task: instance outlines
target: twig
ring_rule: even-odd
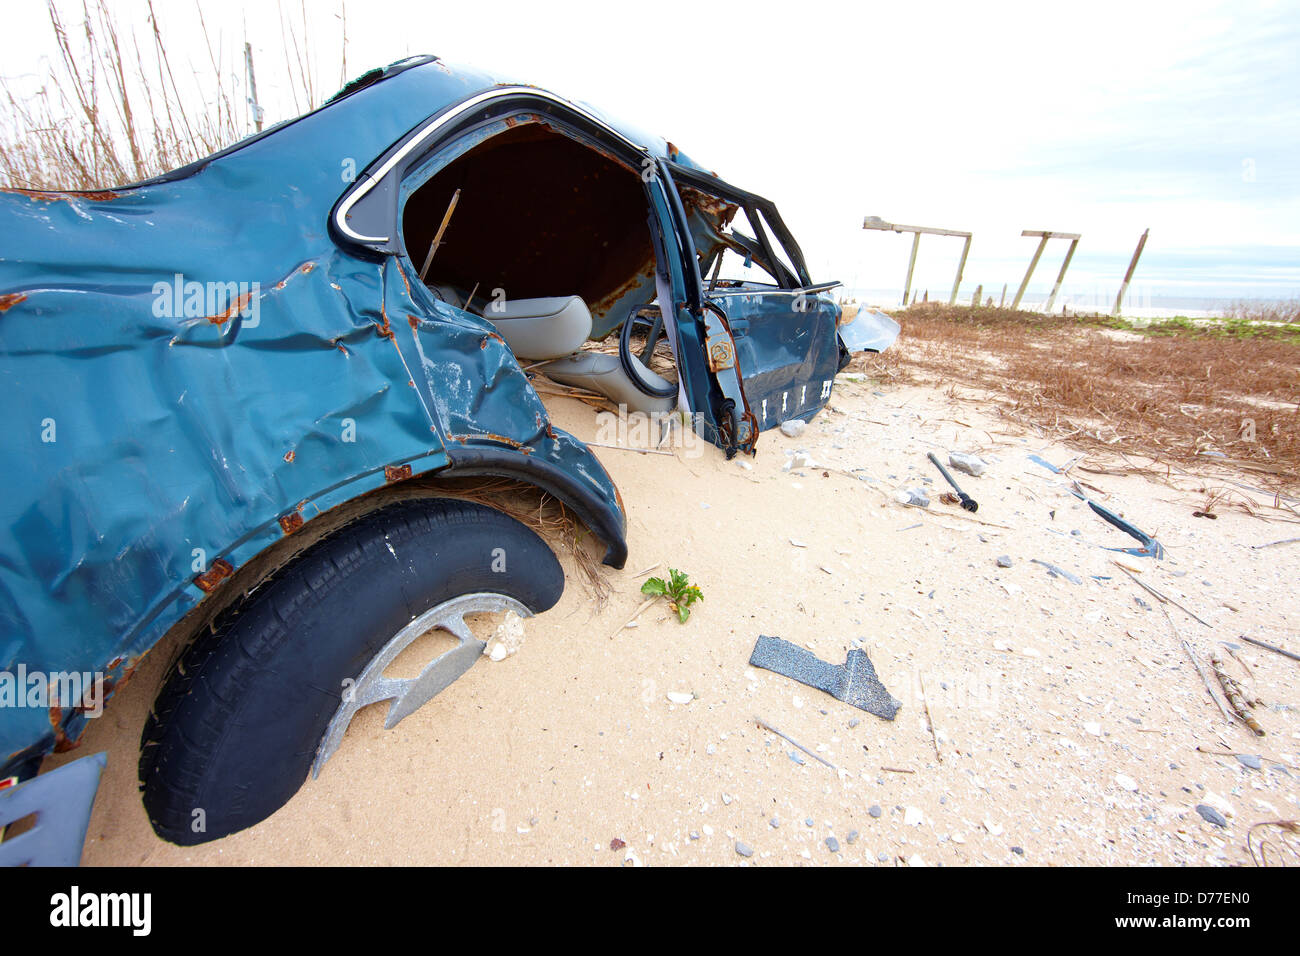
[[[1223,750],[1222,751],[1209,749],[1202,745],[1198,744],[1195,748],[1196,751],[1207,755],[1212,755],[1226,757],[1237,757],[1240,753],[1239,751]],[[1261,753],[1259,755],[1262,759],[1266,759],[1274,763],[1296,769],[1300,769],[1295,764],[1291,764],[1273,755]]]
[[[1114,564],[1118,567],[1133,581],[1148,592],[1163,604],[1167,603],[1172,604],[1182,610],[1194,619],[1205,626],[1212,628],[1213,626],[1176,601],[1135,577],[1122,563],[1112,560]]]
[[[1252,841],[1255,829],[1262,827],[1275,827],[1284,833],[1300,835],[1300,821],[1275,820],[1273,821],[1262,821],[1254,824],[1248,829],[1247,838],[1247,846],[1253,862],[1258,866],[1268,866],[1268,859],[1266,853],[1266,848],[1272,845],[1269,841],[1261,839],[1259,847],[1259,855],[1257,859]],[[1283,837],[1282,843],[1293,857],[1300,856],[1295,847]]]
[[[1225,695],[1236,716],[1258,736],[1265,736],[1266,732],[1250,712],[1248,708],[1260,702],[1257,697],[1253,699],[1247,697],[1241,685],[1224,670],[1222,659],[1215,653],[1211,655],[1211,663]]]
[[[928,695],[925,684],[924,677],[919,675],[925,712],[934,747],[939,763],[943,762],[942,756],[937,739],[937,735],[933,719],[929,708]]]
[[[1182,640],[1166,608],[1162,604],[1161,609],[1174,635],[1180,642],[1202,680],[1207,692],[1218,708],[1225,719],[1231,722],[1232,718],[1222,703],[1215,694],[1202,666],[1193,650],[1186,640]]]
[[[608,444],[589,441],[584,443],[590,447],[597,447],[610,449],[631,451],[644,454],[651,454],[675,457],[672,452],[660,449],[644,448],[639,448],[631,446]]]
[[[829,768],[838,772],[838,769],[831,763],[766,722],[762,718],[755,716],[756,723],[761,727],[777,735]]]
[[[470,306],[475,296],[480,283],[481,282],[476,282],[472,289],[468,298],[467,298],[463,307],[463,311],[470,312]]]
[[[1238,656],[1236,652],[1230,648],[1225,648],[1233,658],[1243,669],[1252,680],[1254,679],[1253,671],[1251,669],[1240,656]]]
[[[1283,539],[1263,544],[1253,545],[1251,547],[1256,550],[1285,544],[1300,542],[1300,537],[1293,537],[1291,538]]]
[[[434,256],[441,243],[444,234],[457,205],[461,189],[457,189],[453,195],[439,227],[432,241],[422,267],[419,274],[420,281],[424,282]]]
[[[1296,653],[1244,635],[1240,635],[1239,638],[1251,644],[1274,652],[1295,660],[1300,661],[1300,654]]]
[[[615,638],[621,631],[625,629],[645,610],[655,601],[655,596],[645,600],[631,617],[610,635],[611,640]]]
[[[896,768],[885,766],[881,766],[881,771],[886,772],[909,774],[915,774],[916,771],[911,769]]]

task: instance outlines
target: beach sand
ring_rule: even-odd
[[[913,865],[1248,864],[1247,829],[1258,821],[1300,818],[1300,664],[1236,640],[1243,633],[1296,650],[1300,607],[1295,580],[1300,544],[1253,550],[1251,545],[1298,535],[1296,526],[1223,509],[1216,520],[1194,518],[1209,480],[1174,471],[1167,478],[1072,471],[1097,489],[1088,493],[1164,543],[1165,561],[1108,551],[1137,545],[1069,494],[1069,481],[1028,460],[1031,453],[1061,466],[1080,453],[1013,426],[980,402],[929,389],[840,380],[826,409],[795,439],[766,431],[748,468],[710,447],[677,448],[672,456],[596,447],[628,506],[627,570],[608,573],[614,592],[600,612],[572,567],[562,603],[526,624],[521,650],[500,663],[485,660],[392,732],[382,729],[384,704],[362,711],[323,773],[270,819],[251,829],[194,849],[171,846],[154,837],[140,803],[136,773],[139,733],[171,650],[155,650],[72,753],[52,758],[50,766],[105,749],[110,755],[82,859],[87,864],[246,864]],[[903,708],[891,723],[747,662],[759,634],[784,637],[836,665],[860,645]],[[1184,650],[1185,639],[1203,658],[1217,648],[1231,671],[1266,702],[1256,713],[1266,738],[1222,717]],[[705,595],[684,625],[660,601],[615,634],[643,601],[639,588],[650,568],[685,570]],[[956,449],[979,452],[990,465],[983,477],[955,476],[981,507],[974,517],[938,499],[945,486],[925,455]],[[556,424],[589,441],[597,438],[596,412],[578,400],[551,398]],[[1139,589],[1112,561],[1117,558],[1213,627]],[[901,506],[892,496],[902,486],[928,489],[929,510]],[[758,717],[836,766],[832,770],[754,722]],[[817,465],[783,472],[788,452],[803,449]],[[1226,829],[1202,819],[1198,803],[1226,814]],[[1079,576],[1081,584],[1050,573],[1036,558]],[[1235,642],[1252,678],[1219,642]],[[687,704],[670,703],[669,692],[695,695]],[[1234,754],[1261,755],[1258,771]]]

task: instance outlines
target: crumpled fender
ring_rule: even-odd
[[[105,696],[122,683],[163,633],[239,567],[322,512],[410,473],[506,474],[534,482],[569,504],[604,540],[612,564],[626,555],[619,495],[592,452],[551,425],[540,400],[507,347],[483,320],[447,307],[405,276],[395,258],[363,258],[337,246],[325,228],[330,207],[345,185],[338,176],[339,143],[392,142],[411,124],[402,91],[410,77],[378,97],[349,99],[174,179],[92,194],[0,192],[0,381],[5,400],[6,494],[0,497],[0,673],[24,664],[28,674],[87,672],[102,678]],[[57,746],[70,746],[85,718],[75,702],[45,695],[38,705],[0,707],[0,772]],[[189,284],[233,283],[239,308],[190,307]],[[474,82],[447,76],[449,87]]]

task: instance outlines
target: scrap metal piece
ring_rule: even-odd
[[[1071,494],[1090,505],[1088,506],[1104,520],[1137,540],[1144,546],[1140,549],[1131,548],[1125,549],[1110,549],[1137,556],[1149,556],[1161,561],[1165,553],[1161,544],[1156,540],[1130,523],[1091,499],[1083,493],[1076,481]]]
[[[878,677],[872,663],[864,651],[856,648],[850,650],[843,665],[831,665],[805,649],[777,637],[760,635],[749,660],[751,666],[767,669],[829,694],[838,699],[887,720],[893,720],[902,704],[890,694]]]
[[[845,348],[850,352],[881,352],[890,347],[897,339],[901,330],[899,323],[886,313],[876,308],[862,307],[857,312],[854,317],[838,326],[839,337]]]
[[[969,512],[973,513],[978,510],[978,503],[963,491],[952,476],[932,451],[927,457],[936,467],[948,483],[954,489],[960,500],[961,507]]]
[[[1035,558],[1031,561],[1040,565],[1046,568],[1051,575],[1062,577],[1074,584],[1083,584],[1082,578],[1054,564],[1040,559]]]
[[[34,813],[37,821],[29,830],[0,843],[0,866],[75,866],[79,864],[94,799],[107,758],[107,753],[98,753],[77,760],[25,782],[11,789],[0,790],[0,831],[10,824]]]
[[[465,623],[465,614],[488,612],[513,611],[524,618],[533,616],[528,608],[512,598],[500,594],[476,593],[455,598],[438,605],[417,617],[393,637],[366,666],[345,694],[320,743],[312,769],[312,779],[317,778],[324,764],[339,746],[354,714],[370,704],[392,699],[384,729],[392,728],[459,678],[482,656],[487,643],[476,638]],[[386,678],[383,672],[411,643],[434,628],[444,630],[458,639],[460,644],[429,662],[415,678]]]

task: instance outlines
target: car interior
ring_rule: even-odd
[[[507,120],[505,129],[459,155],[411,193],[402,212],[403,236],[409,258],[421,272],[421,280],[441,301],[484,318],[496,328],[520,361],[562,384],[591,390],[640,412],[668,412],[676,405],[677,383],[646,366],[650,362],[671,375],[652,339],[640,356],[623,346],[621,357],[588,340],[620,332],[637,313],[656,314],[655,257],[648,220],[649,208],[639,171],[531,116]],[[649,321],[633,319],[628,330],[640,333]]]

